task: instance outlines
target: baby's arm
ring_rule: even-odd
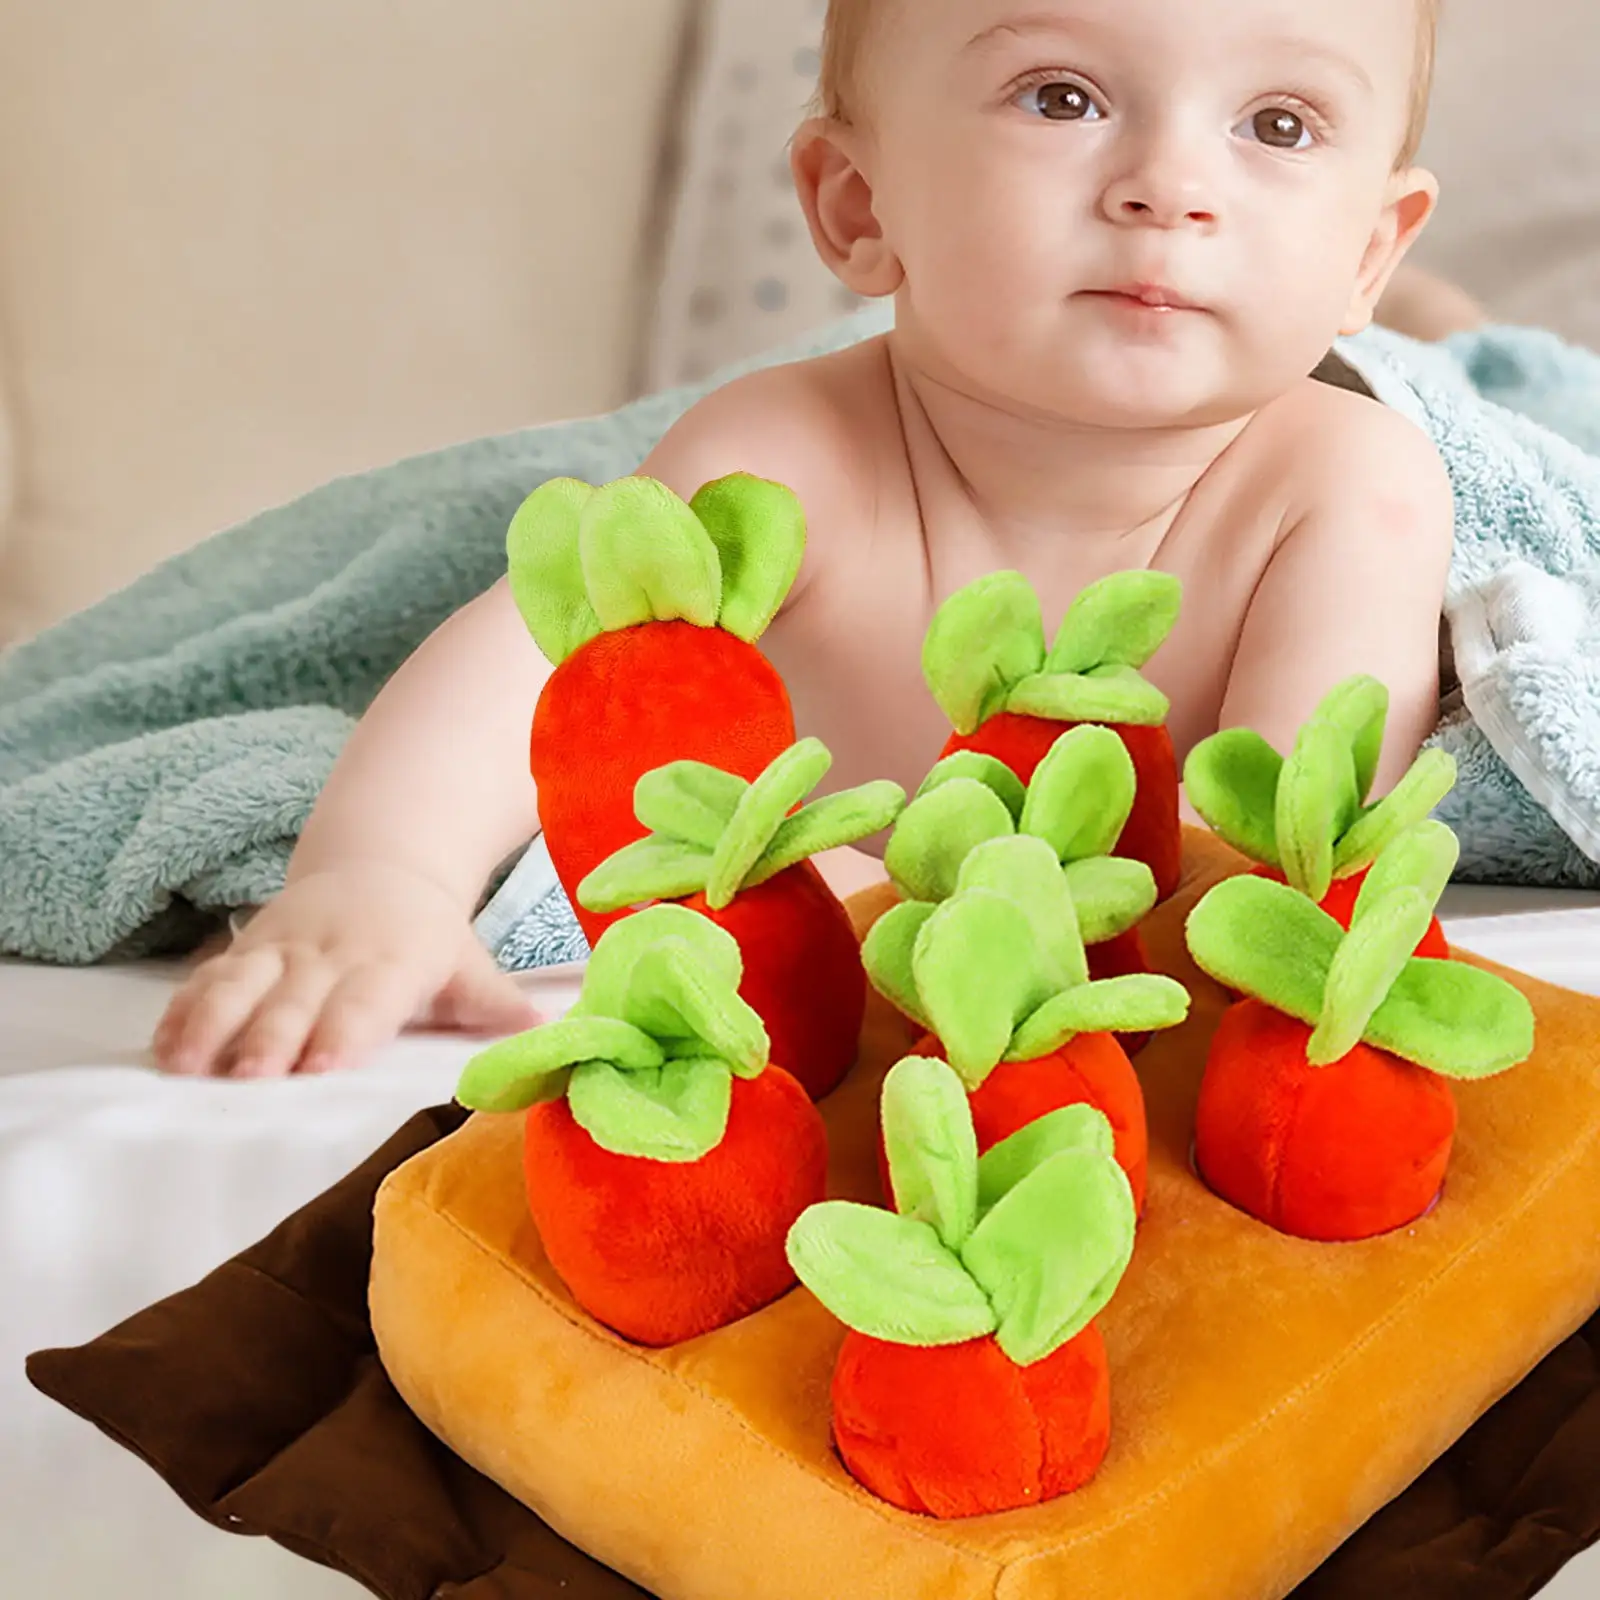
[[[1282,752],[1291,749],[1297,730],[1330,688],[1348,676],[1365,672],[1386,683],[1391,697],[1386,740],[1374,792],[1383,794],[1404,772],[1438,719],[1438,632],[1453,535],[1453,504],[1448,475],[1427,436],[1397,414],[1364,401],[1349,404],[1342,425],[1318,440],[1318,459],[1286,532],[1257,587],[1245,619],[1218,725],[1253,727]]]
[[[362,718],[329,777],[291,861],[285,890],[260,910],[226,952],[200,965],[170,1005],[153,1039],[157,1059],[168,1071],[259,1076],[351,1065],[416,1018],[505,1032],[530,1024],[533,1010],[472,936],[468,921],[491,870],[538,827],[526,760],[528,726],[534,702],[548,671],[502,581],[445,622],[394,675]]]
[[[490,1032],[511,1032],[537,1019],[513,981],[498,971],[471,931],[471,914],[493,867],[538,830],[536,796],[526,763],[531,713],[550,669],[534,644],[503,580],[443,624],[394,675],[364,716],[331,774],[293,856],[284,891],[262,908],[225,952],[199,966],[171,1003],[152,1041],[159,1064],[171,1071],[261,1076],[352,1065],[417,1019]],[[829,479],[816,471],[828,457],[812,426],[822,414],[796,373],[760,374],[709,397],[681,420],[640,468],[689,498],[706,480],[745,470],[791,484],[810,516]]]

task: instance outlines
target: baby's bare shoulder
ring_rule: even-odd
[[[882,341],[875,340],[832,355],[766,369],[735,379],[700,400],[673,426],[640,468],[687,498],[706,482],[740,471],[785,484],[800,498],[808,526],[808,565],[826,545],[830,530],[861,516],[861,507],[872,503],[872,488],[887,427],[893,424],[893,395]]]
[[[1400,516],[1449,527],[1452,503],[1449,477],[1441,456],[1426,433],[1406,416],[1365,396],[1310,379],[1282,399],[1271,429],[1271,447],[1282,464],[1290,485],[1289,501],[1299,521],[1322,512],[1351,513],[1366,509],[1385,522]]]

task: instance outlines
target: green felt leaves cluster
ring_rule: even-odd
[[[739,473],[707,484],[687,504],[657,479],[629,476],[597,488],[574,478],[551,479],[532,492],[516,512],[507,534],[509,585],[519,610],[541,652],[556,666],[596,635],[656,620],[683,620],[702,627],[720,627],[753,644],[771,622],[798,574],[805,540],[803,515],[797,497],[782,485]]]
[[[1114,1159],[1112,1127],[1101,1111],[1074,1105],[1041,1118],[979,1158],[969,1105],[959,1079],[944,1063],[911,1056],[891,1069],[883,1088],[882,1111],[895,1211],[836,1201],[810,1207],[788,1235],[788,1256],[800,1280],[846,1325],[871,1337],[920,1347],[956,1343],[993,1334],[1004,1354],[1021,1366],[1042,1360],[1083,1330],[1111,1298],[1132,1257],[1136,1212],[1129,1182]]]
[[[863,960],[872,984],[901,1011],[933,1031],[964,1083],[974,1091],[1001,1060],[1036,1060],[1059,1049],[1078,1033],[1097,1031],[1142,1032],[1176,1025],[1186,1017],[1189,996],[1175,979],[1139,974],[1091,983],[1072,890],[1050,843],[1032,835],[1008,834],[975,845],[960,864],[953,892],[939,904],[910,900],[891,909],[874,926],[863,945]]]
[[[936,764],[900,817],[885,852],[885,867],[900,893],[909,900],[941,902],[955,893],[965,861],[974,849],[992,840],[1020,835],[1043,840],[1065,872],[1084,944],[1098,944],[1131,928],[1151,910],[1158,896],[1154,878],[1146,863],[1110,856],[1133,807],[1137,776],[1124,742],[1108,728],[1086,724],[1063,733],[1046,755],[1026,788],[1002,762],[976,752],[962,751]]]
[[[743,967],[736,940],[706,918],[681,907],[666,905],[647,910],[607,928],[591,955],[579,1001],[565,1018],[492,1045],[467,1063],[455,1096],[468,1109],[509,1113],[565,1096],[574,1118],[601,1147],[618,1154],[665,1162],[694,1162],[716,1148],[726,1131],[734,1077],[756,1077],[768,1063],[768,1039],[760,1018],[737,993]]]
[[[819,740],[808,737],[781,754],[753,783],[694,760],[672,763],[645,774],[635,787],[635,813],[651,834],[617,852],[583,879],[576,894],[581,906],[603,914],[654,900],[675,900],[701,892],[713,911],[727,906],[741,890],[751,889],[821,851],[858,842],[892,823],[906,802],[903,789],[889,781],[877,781],[801,806],[832,765],[831,755]]]
[[[1460,962],[1412,956],[1457,859],[1458,844],[1450,829],[1435,821],[1416,823],[1388,845],[1375,861],[1357,899],[1348,934],[1310,899],[1291,887],[1252,876],[1233,877],[1214,887],[1192,911],[1186,927],[1187,943],[1198,965],[1216,979],[1312,1026],[1306,1057],[1315,1066],[1338,1061],[1361,1041],[1451,1078],[1470,1079],[1494,1075],[1526,1059],[1533,1049],[1534,1018],[1526,996],[1503,979]]]
[[[1085,588],[1068,608],[1053,646],[1047,652],[1041,609],[1036,593],[1023,574],[1005,570],[979,579],[946,600],[936,613],[925,637],[922,660],[925,682],[957,732],[968,735],[995,714],[1009,712],[1067,722],[1158,725],[1166,719],[1169,701],[1138,672],[1165,640],[1177,619],[1182,594],[1178,580],[1169,574],[1141,571],[1117,573]]]
[[[1398,785],[1382,800],[1367,804],[1379,762],[1389,702],[1387,688],[1373,677],[1356,676],[1335,687],[1300,732],[1287,760],[1250,729],[1225,729],[1193,748],[1185,765],[1184,784],[1191,804],[1217,835],[1252,859],[1281,870],[1290,884],[1320,902],[1334,880],[1359,873],[1405,830],[1429,815],[1455,784],[1455,761],[1441,750],[1424,751]]]

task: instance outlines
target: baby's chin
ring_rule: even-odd
[[[992,371],[985,376],[995,393],[1008,395],[1022,412],[1059,421],[1063,426],[1134,430],[1153,430],[1215,426],[1249,415],[1284,387],[1204,353],[1143,348],[1110,354],[1081,350],[1049,365],[1029,365],[1028,370]]]

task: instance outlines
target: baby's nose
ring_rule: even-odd
[[[1172,228],[1187,226],[1212,227],[1219,221],[1215,198],[1199,173],[1180,156],[1143,162],[1108,185],[1104,201],[1106,214],[1113,221],[1127,225]]]

